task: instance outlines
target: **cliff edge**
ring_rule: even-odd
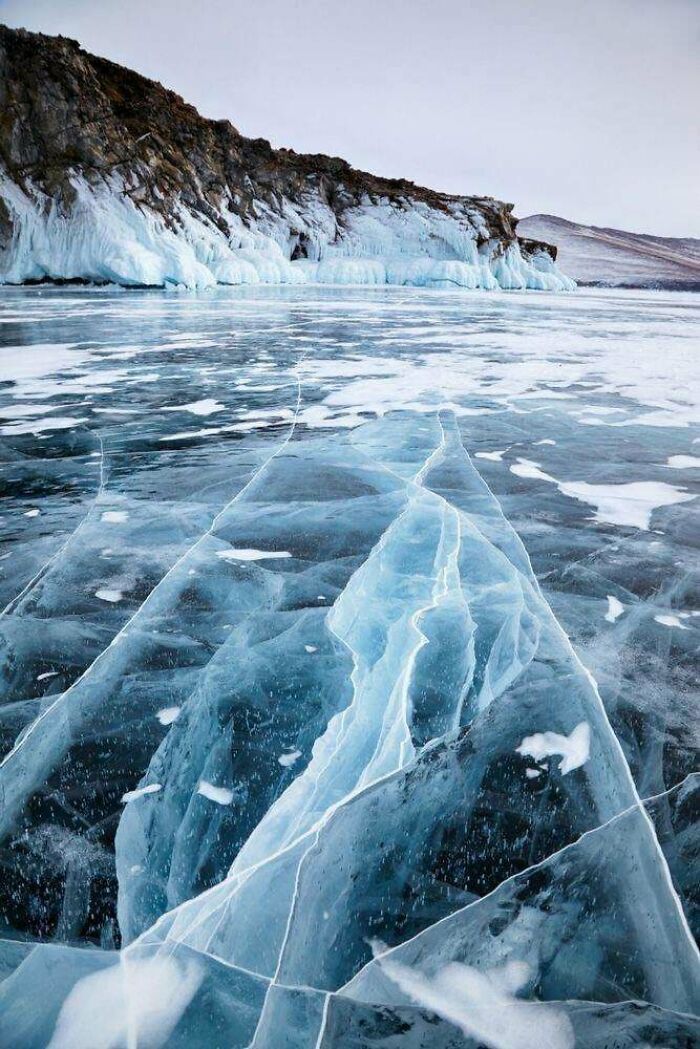
[[[13,283],[47,280],[85,280],[139,286],[183,285],[196,288],[218,283],[298,282],[371,283],[555,290],[574,287],[556,268],[556,251],[545,243],[517,239],[511,205],[486,197],[454,196],[359,171],[340,158],[275,149],[266,140],[245,138],[229,121],[207,120],[175,93],[132,71],[86,52],[73,40],[0,27],[0,282]]]

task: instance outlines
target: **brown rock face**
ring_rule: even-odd
[[[422,207],[435,220],[443,216],[475,234],[477,246],[487,245],[495,256],[517,241],[512,206],[488,197],[467,197],[438,193],[407,181],[381,178],[355,169],[338,157],[296,154],[292,149],[273,149],[267,140],[244,138],[230,122],[205,119],[179,96],[158,83],[83,50],[75,40],[0,27],[0,174],[39,203],[35,206],[69,216],[75,201],[74,180],[78,176],[97,191],[106,184],[139,208],[155,213],[176,232],[182,209],[234,241],[242,226],[257,229],[283,218],[291,259],[306,258],[314,238],[311,226],[302,219],[320,205],[325,211],[323,238],[328,245],[343,240],[349,210],[379,204],[399,212]],[[0,252],[12,242],[14,218],[0,200]],[[550,246],[522,241],[520,247],[526,257],[546,251],[555,256]]]

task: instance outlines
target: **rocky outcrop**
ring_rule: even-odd
[[[232,283],[317,280],[368,283],[456,284],[471,287],[529,287],[554,289],[571,285],[557,272],[553,248],[529,241],[518,243],[511,205],[490,198],[454,196],[355,170],[340,158],[273,149],[267,140],[245,138],[230,122],[207,120],[171,90],[107,60],[86,53],[76,41],[0,27],[0,280],[83,279],[142,285]]]

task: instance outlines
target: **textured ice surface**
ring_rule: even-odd
[[[29,422],[3,434],[0,575],[1,742],[0,1045],[11,1047],[219,1046],[264,1049],[525,1047],[639,1045],[691,1046],[698,1037],[698,847],[693,684],[698,623],[693,570],[695,365],[690,348],[699,320],[692,296],[580,293],[573,297],[268,287],[184,297],[93,290],[5,291],[0,308],[5,383],[0,393],[2,425]],[[51,417],[84,421],[44,430]]]
[[[110,282],[128,286],[162,286],[203,289],[217,285],[298,284],[307,282],[341,285],[403,285],[495,289],[571,290],[576,286],[543,250],[524,257],[516,241],[506,248],[484,228],[482,215],[457,200],[447,211],[418,202],[399,208],[382,196],[343,208],[342,225],[321,193],[310,190],[301,209],[281,197],[278,213],[262,205],[247,224],[227,211],[221,225],[234,231],[229,237],[220,230],[212,212],[207,219],[192,214],[185,206],[175,206],[168,222],[157,211],[134,203],[121,176],[113,171],[97,188],[77,174],[72,179],[73,202],[68,216],[30,182],[22,189],[0,172],[0,199],[14,226],[11,243],[0,259],[0,284],[47,278]],[[300,237],[308,244],[308,258],[291,261]]]

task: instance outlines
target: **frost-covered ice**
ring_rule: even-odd
[[[13,284],[45,278],[113,282],[122,285],[206,289],[218,284],[247,286],[263,284],[410,285],[440,288],[570,290],[576,287],[544,250],[523,256],[517,240],[506,245],[489,233],[479,212],[456,200],[447,210],[417,200],[397,208],[386,196],[370,199],[368,195],[342,209],[342,224],[324,196],[309,186],[303,208],[282,196],[277,213],[264,203],[255,206],[248,224],[226,208],[218,224],[190,211],[183,203],[174,205],[168,220],[142,203],[136,204],[119,172],[111,172],[96,187],[77,173],[70,179],[74,201],[67,216],[28,181],[23,189],[0,172],[0,198],[14,225],[12,242],[0,261],[0,282]],[[292,258],[301,237],[309,248],[307,258]],[[188,347],[187,336],[170,341],[173,346]],[[218,225],[231,229],[228,237]]]
[[[691,296],[584,292],[568,296],[306,287],[214,289],[203,296],[45,288],[2,292],[0,332],[8,368],[0,399],[2,425],[71,415],[85,419],[77,428],[3,434],[0,599],[0,831],[4,869],[0,885],[0,1046],[205,1049],[452,1049],[477,1043],[507,1049],[697,1043],[698,969],[696,720],[689,687],[696,669],[694,425],[699,307]]]

